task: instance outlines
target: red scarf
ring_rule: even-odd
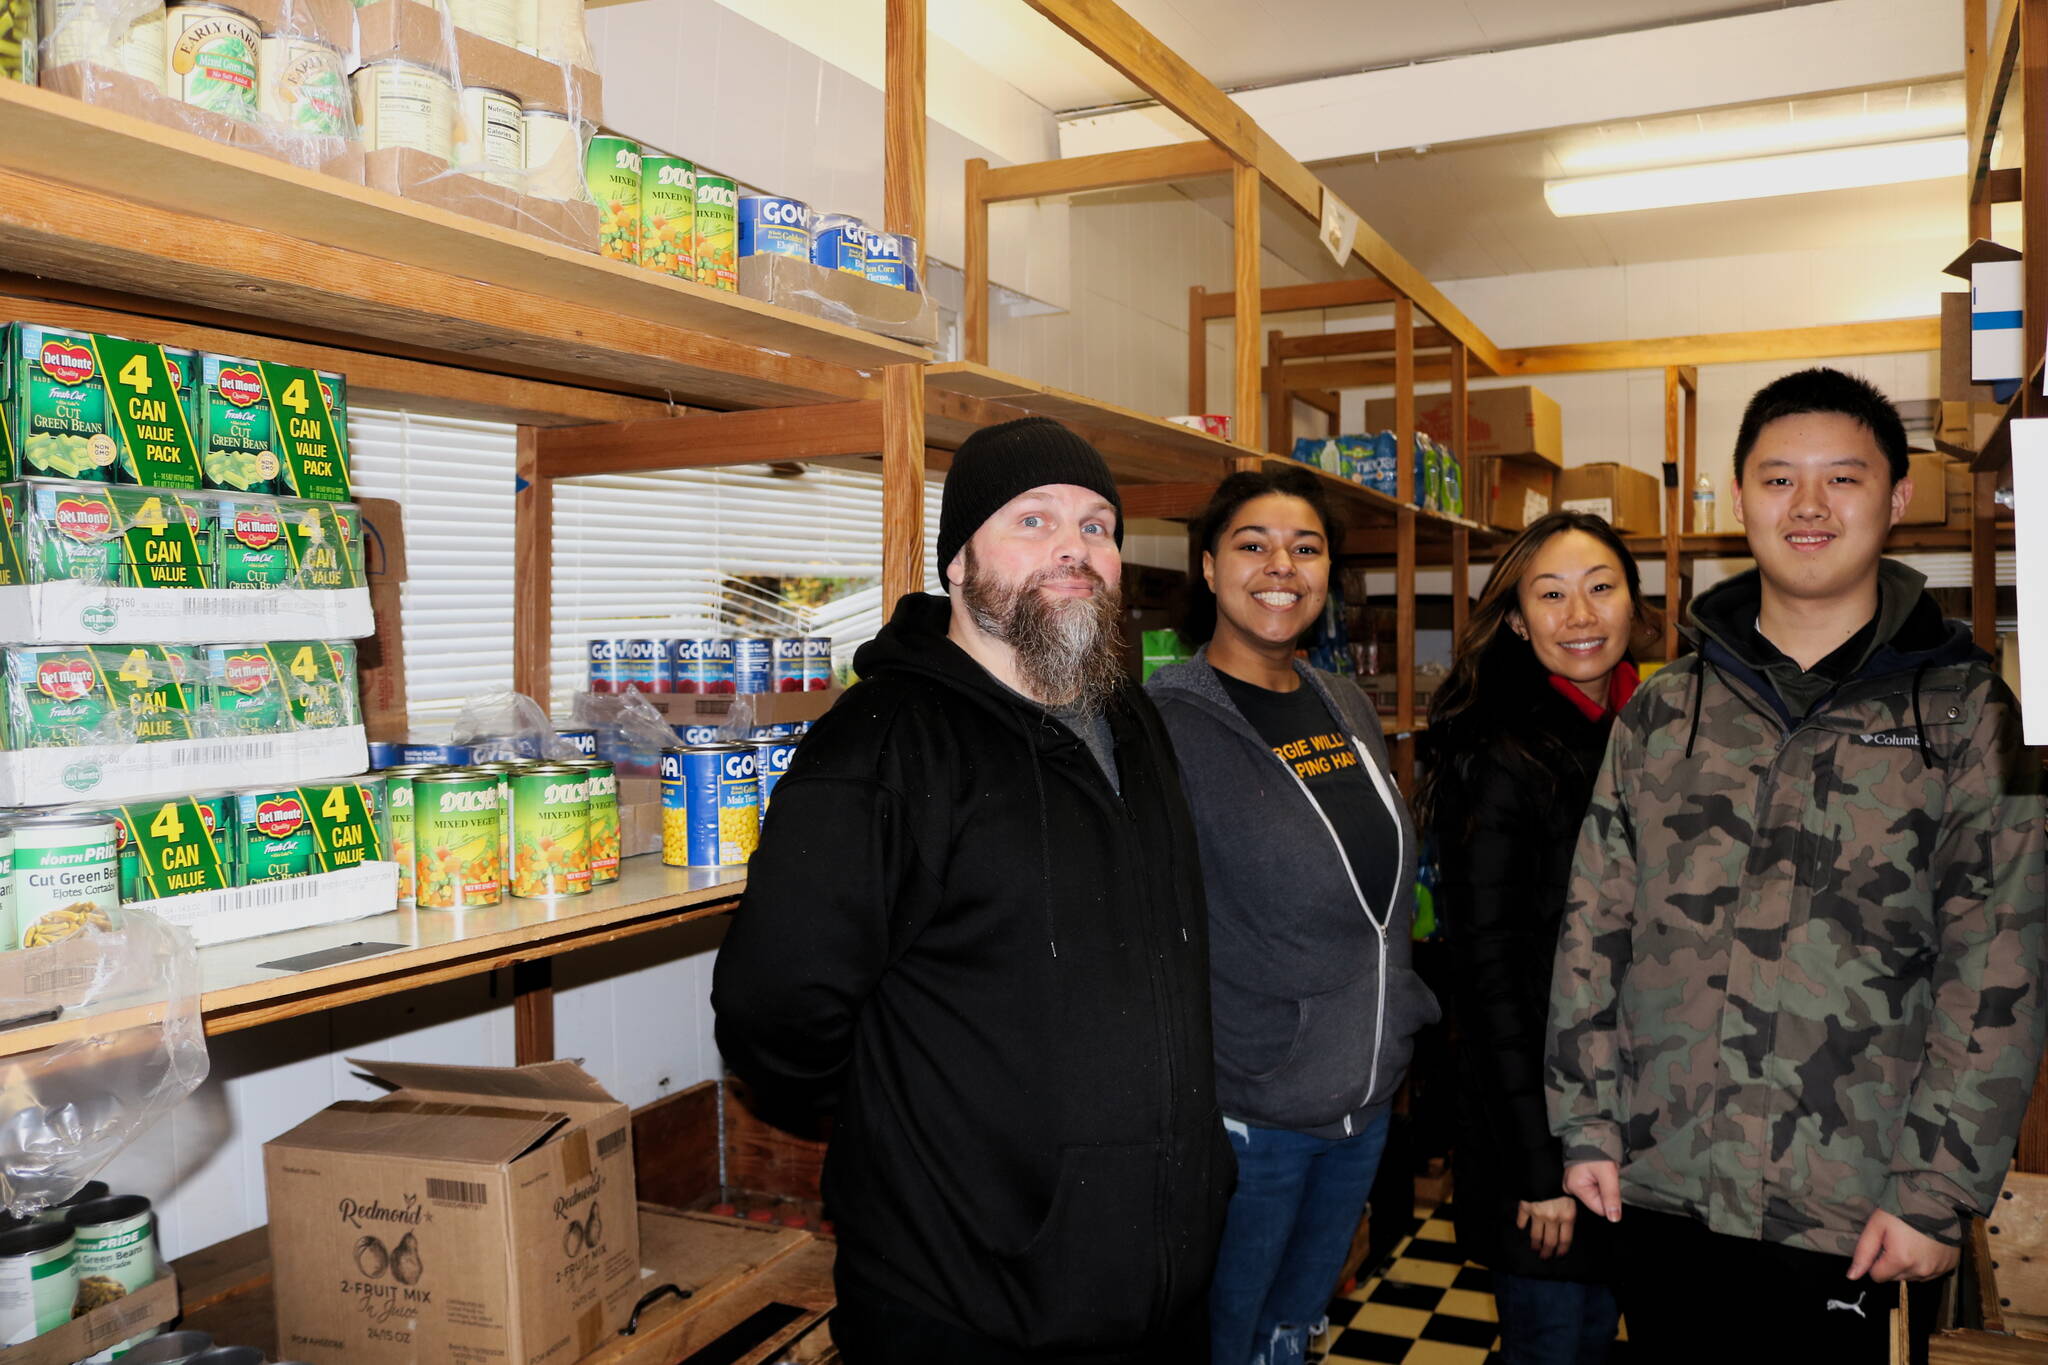
[[[1554,673],[1549,676],[1549,684],[1574,705],[1589,722],[1597,722],[1623,708],[1637,690],[1640,680],[1638,672],[1632,663],[1624,659],[1610,676],[1607,701],[1604,706],[1592,701],[1570,680]]]

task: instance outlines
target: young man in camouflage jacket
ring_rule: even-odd
[[[1758,567],[1703,594],[1691,613],[1696,651],[1648,681],[1619,719],[1582,833],[1554,973],[1549,1074],[1551,1125],[1564,1142],[1567,1187],[1595,1214],[1620,1222],[1623,1306],[1631,1340],[1650,1359],[1882,1360],[1894,1280],[1932,1280],[1954,1268],[1965,1215],[1989,1211],[2011,1160],[2044,1041],[2044,849],[2038,755],[2021,747],[2016,700],[1961,623],[1945,621],[1918,573],[1880,555],[1911,494],[1903,426],[1888,400],[1862,380],[1821,368],[1779,379],[1751,399],[1735,448],[1736,505]]]

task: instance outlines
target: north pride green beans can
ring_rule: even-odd
[[[157,1277],[157,1257],[152,1206],[148,1199],[135,1195],[119,1195],[75,1207],[68,1216],[75,1239],[75,1260],[78,1282],[75,1310],[80,1316],[144,1289]],[[116,1359],[133,1345],[158,1335],[159,1328],[153,1326],[115,1346],[107,1358]]]
[[[78,1294],[78,1276],[74,1253],[75,1237],[70,1226],[59,1223],[35,1223],[0,1235],[0,1345],[17,1345],[69,1323]]]

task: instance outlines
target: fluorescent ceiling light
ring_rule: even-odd
[[[1663,168],[1545,182],[1545,198],[1555,216],[1566,217],[1732,201],[1903,183],[1963,175],[1967,168],[1967,137],[1954,137]]]
[[[1558,154],[1562,168],[1573,175],[1670,162],[1694,163],[1850,145],[1857,146],[1962,133],[1967,123],[1961,101],[1930,100],[1901,108],[1842,115],[1799,118],[1795,113],[1776,122],[1736,121],[1724,115],[1705,116],[1689,131],[1635,137],[1611,134],[1593,142],[1563,150]]]

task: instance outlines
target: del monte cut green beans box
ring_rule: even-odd
[[[193,352],[84,332],[14,322],[5,328],[0,348],[7,377],[0,393],[0,474],[7,478],[39,474],[104,483],[121,482],[187,490],[200,487],[200,464],[193,420],[197,356]]]
[[[200,372],[200,434],[207,486],[226,491],[283,494],[323,501],[346,501],[350,494],[345,437],[346,401],[343,377],[295,367],[209,354],[202,357]]]

